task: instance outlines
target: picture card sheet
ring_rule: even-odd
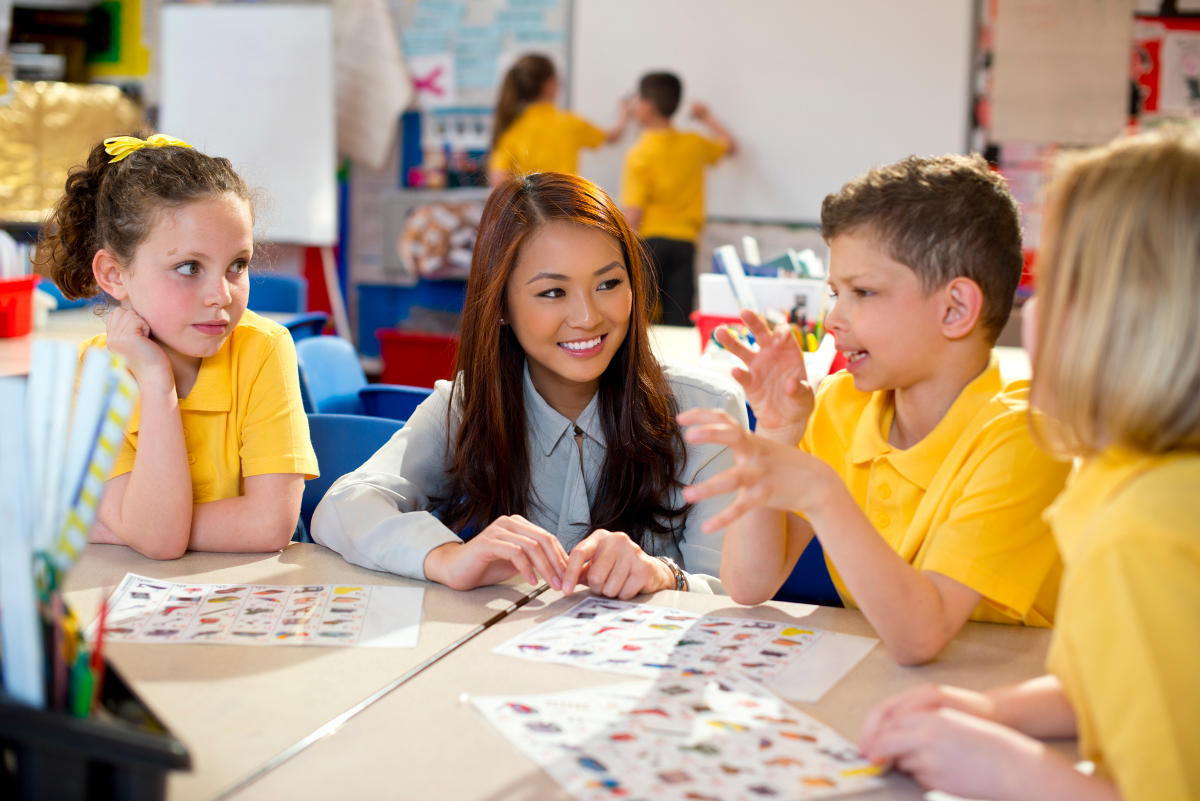
[[[406,648],[417,646],[423,597],[421,588],[347,584],[279,585],[174,583],[129,573],[108,599],[103,632],[107,641],[254,645],[355,646]]]
[[[878,769],[860,757],[856,746],[831,728],[800,712],[746,676],[735,673],[721,676],[681,676],[537,695],[472,697],[474,707],[513,744],[580,801],[618,798],[690,801],[779,798],[806,799],[861,792],[879,787]]]
[[[647,677],[699,675],[716,677],[737,670],[760,682],[785,698],[815,703],[879,642],[873,638],[832,632],[793,623],[704,616],[688,611],[609,599],[590,597],[566,612],[496,647],[495,653],[534,660]]]

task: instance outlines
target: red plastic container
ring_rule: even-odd
[[[457,335],[436,334],[401,331],[393,329],[377,329],[376,334],[380,344],[380,352],[383,364],[380,380],[385,383],[425,387],[433,387],[435,381],[441,379],[452,379],[458,341]]]
[[[741,319],[737,317],[710,315],[703,314],[699,311],[693,311],[688,318],[694,323],[698,331],[701,342],[700,347],[702,353],[709,344],[713,332],[718,326],[730,324],[737,325],[742,323]]]
[[[0,279],[0,337],[18,337],[28,335],[32,329],[33,290],[39,279],[37,274],[9,279]]]

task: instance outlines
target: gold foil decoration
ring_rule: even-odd
[[[11,102],[0,108],[0,220],[11,222],[41,223],[61,195],[70,169],[85,162],[92,147],[108,137],[130,133],[144,127],[143,113],[137,105],[114,86],[47,82],[15,82]]]

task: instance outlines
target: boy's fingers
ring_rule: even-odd
[[[753,349],[733,334],[727,326],[719,326],[716,330],[716,336],[718,343],[745,363],[751,360],[757,351]]]
[[[684,435],[685,441],[693,443],[715,443],[725,445],[735,449],[742,444],[745,432],[740,428],[735,428],[726,424],[719,424],[715,425],[701,425],[688,428]]]
[[[754,478],[741,468],[736,466],[719,473],[698,484],[691,485],[683,489],[683,498],[690,503],[701,500],[733,492],[752,483]]]
[[[707,533],[713,533],[729,525],[751,510],[755,505],[747,503],[738,498],[718,514],[705,522],[701,528]]]
[[[757,312],[750,310],[744,310],[741,315],[742,320],[747,326],[750,331],[759,342],[765,342],[770,336],[771,330],[763,316]]]
[[[679,413],[676,420],[680,425],[689,426],[700,424],[720,423],[733,424],[733,420],[724,410],[708,408],[692,408]]]

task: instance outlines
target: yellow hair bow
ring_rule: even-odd
[[[105,152],[112,157],[109,164],[119,162],[130,154],[144,147],[162,147],[169,146],[192,147],[187,142],[165,134],[157,133],[144,140],[130,136],[121,136],[104,139]]]

